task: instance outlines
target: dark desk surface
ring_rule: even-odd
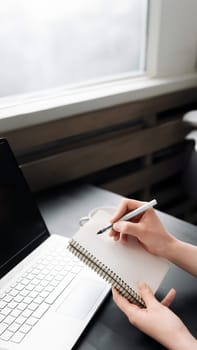
[[[73,189],[63,188],[51,191],[39,197],[39,204],[40,208],[50,232],[70,237],[74,234],[79,227],[78,223],[80,217],[85,216],[92,208],[102,206],[117,206],[122,198],[121,196],[92,186],[85,186]],[[110,295],[101,307],[81,337],[74,349],[95,350],[121,350],[131,349],[134,350],[164,349],[161,345],[143,334],[130,324],[127,319],[114,304]],[[196,338],[197,336],[197,318],[196,314],[197,306],[197,279],[175,266],[172,266],[159,289],[157,296],[161,299],[172,286],[177,290],[177,295],[173,303],[172,308],[181,318]],[[158,211],[161,220],[171,233],[180,239],[197,245],[197,227],[168,215]]]

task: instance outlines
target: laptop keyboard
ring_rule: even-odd
[[[0,340],[9,341],[16,343],[20,343],[26,335],[39,321],[58,297],[63,291],[82,269],[85,266],[64,247],[62,247],[46,254],[35,263],[4,292],[0,294]]]

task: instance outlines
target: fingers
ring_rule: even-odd
[[[112,223],[117,221],[124,215],[128,212],[135,209],[139,207],[143,204],[144,204],[143,202],[129,199],[125,199],[123,200],[122,200],[116,212],[112,218],[111,221]]]
[[[139,291],[141,296],[145,302],[148,308],[151,304],[151,306],[156,303],[158,303],[158,301],[155,297],[150,287],[145,283],[140,283],[139,286]],[[161,304],[167,307],[170,306],[176,295],[176,290],[172,288],[161,302]]]
[[[115,234],[117,237],[117,233],[124,235],[129,235],[137,237],[139,237],[141,231],[141,227],[140,223],[135,223],[128,221],[120,221],[113,224],[113,230],[114,232],[115,230]],[[112,236],[113,234],[113,232],[112,231]]]
[[[135,225],[139,225],[137,224],[135,224],[128,221],[119,221],[112,226],[114,227],[110,230],[109,235],[111,237],[116,241],[120,239],[123,243],[127,243],[128,239],[128,235],[138,237],[140,233],[139,227]]]
[[[112,290],[113,298],[118,307],[119,307],[126,315],[130,304],[128,300],[122,297],[120,293],[113,287]]]
[[[132,234],[133,230],[135,234],[136,230],[139,231],[138,228],[139,225],[138,225],[135,223],[128,221],[119,221],[113,224],[113,229],[118,232],[126,234]]]
[[[127,221],[121,221],[114,223],[113,228],[110,230],[109,235],[110,236],[116,241],[120,239],[121,239],[122,243],[126,244],[128,240],[128,235],[130,235],[139,238],[141,230],[141,224],[139,223],[135,223]]]
[[[171,290],[170,288],[170,290],[165,297],[161,302],[161,304],[163,304],[165,306],[169,307],[174,299],[176,295],[176,290],[172,288]]]
[[[134,307],[133,310],[140,310],[140,308],[139,307],[135,305],[130,303],[128,300],[121,296],[115,288],[112,288],[112,291],[114,300],[121,310],[126,314],[130,314],[129,310],[131,305]],[[139,292],[147,307],[156,302],[158,302],[153,293],[151,289],[146,283],[143,282],[139,284]]]
[[[131,304],[128,300],[121,296],[121,295],[113,286],[112,290],[113,298],[114,301],[120,309],[130,320],[131,322],[132,316],[132,314],[134,318],[134,316],[140,309],[137,305]]]
[[[131,233],[133,230],[135,234],[135,232],[130,225],[127,225],[131,222],[119,222],[118,220],[124,215],[128,212],[135,209],[139,207],[143,204],[143,202],[129,199],[126,199],[122,200],[115,214],[111,219],[111,223],[114,223],[113,227],[109,232],[109,236],[113,237],[115,241],[119,240],[121,238],[122,243],[127,243],[127,234],[136,235]],[[135,217],[133,221],[138,222],[138,221]],[[120,225],[120,226],[117,225],[121,224]]]
[[[128,240],[128,235],[126,234],[121,234],[121,241],[123,244],[127,244]]]
[[[123,244],[127,244],[128,240],[128,235],[126,234],[121,234],[121,233],[114,230],[112,230],[109,232],[109,236],[114,237],[112,238],[116,241],[120,239]]]
[[[112,236],[115,241],[116,241],[120,239],[120,233],[112,229],[111,229],[109,233],[109,235],[111,238]]]
[[[156,302],[158,303],[158,301],[155,297],[151,289],[146,283],[143,282],[139,284],[139,292],[141,296],[145,302],[146,306],[148,307]],[[128,301],[124,298],[113,288],[112,290],[113,294],[114,300],[123,312],[127,314],[128,312],[128,307],[131,305],[129,301]],[[176,290],[172,288],[161,302],[161,304],[167,307],[170,306],[176,295]]]
[[[157,302],[158,302],[153,293],[151,289],[146,283],[143,282],[139,284],[138,289],[139,287],[139,292],[147,307],[151,306]]]

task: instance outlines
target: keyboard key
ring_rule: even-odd
[[[53,269],[54,265],[55,264],[49,263],[48,265],[48,269],[51,271]],[[44,273],[43,270],[42,273]]]
[[[45,291],[50,293],[51,292],[53,291],[55,287],[50,285],[46,286],[45,290],[44,288]]]
[[[31,311],[35,311],[38,307],[39,305],[33,302],[32,303],[28,305],[28,309],[33,310]]]
[[[15,289],[19,291],[23,290],[25,287],[26,286],[20,283],[16,285]]]
[[[26,277],[28,280],[33,280],[31,279],[35,278],[35,275],[31,273],[28,274],[27,272]]]
[[[10,295],[8,293],[4,298],[3,300],[8,303],[14,298]]]
[[[55,276],[55,280],[60,281],[65,277],[65,275],[59,274]]]
[[[5,315],[6,316],[13,310],[11,309],[10,308],[6,306],[5,308],[1,310],[1,314]]]
[[[30,284],[26,286],[26,290],[32,291],[35,287],[35,284],[34,286],[31,282]]]
[[[29,309],[27,309],[23,311],[21,315],[21,316],[26,318],[26,319],[31,315],[33,311]]]
[[[39,292],[38,292],[34,290],[30,292],[28,296],[29,297],[33,299],[37,297],[39,294]],[[42,289],[41,288],[41,290],[42,290]]]
[[[28,269],[27,272],[28,274],[32,273],[33,269],[33,267],[32,267]]]
[[[25,289],[20,292],[20,294],[21,296],[26,297],[29,293],[30,291],[29,290],[25,288]]]
[[[3,322],[1,323],[0,324],[0,335],[3,333],[8,326],[9,325]]]
[[[44,280],[40,282],[40,286],[44,286],[43,287],[47,286],[49,282],[45,280]]]
[[[17,280],[16,282],[17,284],[21,283],[21,282],[23,278],[21,275]]]
[[[37,296],[34,300],[35,303],[40,304],[43,302],[44,298],[40,297],[42,296]]]
[[[3,299],[6,295],[6,293],[1,291],[0,292],[0,299]]]
[[[51,287],[52,286],[57,287],[60,282],[61,281],[53,280],[50,282]]]
[[[42,280],[45,278],[45,274],[41,273],[40,272],[37,276],[37,279]]]
[[[44,303],[40,305],[36,311],[35,309],[35,313],[34,311],[33,316],[37,318],[41,318],[45,312],[49,309],[49,305],[45,303]]]
[[[35,268],[30,272],[34,275],[35,278],[35,274],[36,275],[40,273],[40,270]]]
[[[9,294],[12,289],[10,286],[7,290],[6,288],[6,294]]]
[[[8,305],[9,308],[12,309],[17,308],[15,307],[19,304],[17,302],[13,301],[11,301]]]
[[[55,276],[50,274],[46,276],[45,279],[47,281],[52,281],[54,277]]]
[[[0,309],[2,309],[6,307],[7,303],[5,301],[1,300],[0,303]]]
[[[17,309],[21,310],[22,311],[26,309],[27,305],[28,304],[26,304],[22,302],[23,303],[18,304]]]
[[[25,286],[29,284],[29,279],[25,278],[24,277],[21,281],[21,284],[25,285]]]
[[[44,299],[49,295],[49,294],[50,293],[45,290],[44,290],[38,295]]]
[[[21,326],[20,331],[21,332],[26,334],[27,333],[31,330],[32,326],[28,325],[29,324],[25,324]]]
[[[45,265],[44,265],[40,262],[38,260],[37,267],[38,269],[42,271],[43,274],[44,272],[43,271],[45,267]]]
[[[16,318],[17,317],[21,314],[21,310],[17,309],[13,309],[15,310],[11,310],[13,311],[9,314],[12,316]]]
[[[30,282],[34,285],[39,285],[40,284],[40,280],[36,277]]]
[[[18,333],[14,334],[14,336],[10,339],[12,342],[19,343],[21,342],[25,335],[25,334],[21,332],[16,332]]]
[[[29,304],[33,301],[33,298],[29,296],[26,296],[23,300],[24,303]]]
[[[13,300],[14,302],[19,303],[25,298],[21,295],[17,295]]]
[[[10,291],[9,296],[10,294],[13,298],[14,297],[20,292],[16,289],[14,289]]]
[[[2,314],[0,314],[0,322],[2,322],[5,318],[6,316]]]
[[[41,292],[42,291],[44,287],[40,285],[39,285],[35,287],[34,291],[37,292]]]
[[[9,325],[15,321],[15,317],[10,315],[9,315],[4,319],[4,323],[7,323]]]
[[[20,316],[17,317],[15,321],[17,323],[21,325],[22,324],[27,320],[27,318],[20,315]]]
[[[33,317],[35,316],[31,316],[27,319],[26,324],[27,324],[31,326],[33,326],[38,322],[38,318]]]
[[[8,330],[6,330],[3,334],[2,332],[1,338],[2,340],[7,341],[13,336],[13,332],[11,332]]]
[[[8,330],[14,333],[20,328],[20,324],[19,324],[15,322],[11,324],[8,328]]]

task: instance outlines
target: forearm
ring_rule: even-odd
[[[173,337],[173,339],[169,339],[167,340],[167,344],[162,344],[167,347],[168,350],[187,350],[185,349],[193,350],[197,350],[197,341],[188,330],[187,327],[186,329],[176,336],[176,333]]]
[[[170,242],[169,241],[166,248],[165,246],[165,252],[164,250],[163,256],[169,260],[173,263],[192,274],[196,276],[197,276],[197,246],[194,246],[190,244],[179,240],[175,238],[172,238]]]

